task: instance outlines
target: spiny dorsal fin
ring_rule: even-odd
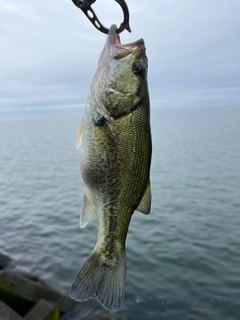
[[[144,194],[139,205],[138,206],[136,210],[141,212],[145,214],[149,214],[150,213],[151,205],[151,191],[150,180],[149,180]]]
[[[77,130],[76,143],[76,149],[78,150],[80,148],[82,141],[84,129],[84,121],[82,118],[78,131]]]
[[[87,191],[86,192],[84,196],[84,202],[82,212],[80,219],[80,228],[84,228],[95,215],[97,215],[96,211],[95,211],[93,206],[89,195]]]

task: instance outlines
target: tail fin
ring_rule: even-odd
[[[101,252],[97,252],[97,250],[93,250],[92,254],[89,257],[82,268],[77,275],[73,282],[70,292],[70,297],[77,301],[85,301],[92,297],[96,297],[97,299],[104,308],[112,311],[116,311],[120,308],[124,295],[124,291],[126,268],[126,257],[124,249],[118,260],[114,262],[110,261],[109,262],[104,260],[101,255]]]

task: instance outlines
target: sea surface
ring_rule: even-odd
[[[219,108],[153,109],[151,113],[153,144],[153,155],[151,172],[152,194],[152,210],[149,216],[135,212],[132,218],[127,239],[127,255],[128,263],[124,304],[118,313],[126,320],[240,320],[240,107],[225,107]],[[83,113],[80,108],[79,114],[71,117],[59,117],[55,116],[36,119],[0,121],[0,251],[12,257],[16,264],[11,268],[33,273],[52,286],[67,293],[76,274],[93,248],[97,237],[97,220],[93,219],[85,229],[79,229],[79,219],[84,191],[84,185],[81,179],[79,165],[79,154],[75,148],[75,135]],[[94,299],[80,304],[68,320],[87,320],[94,312],[104,311]]]

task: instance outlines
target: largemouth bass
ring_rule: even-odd
[[[100,56],[96,72],[88,94],[84,116],[77,134],[77,148],[80,148],[80,164],[81,172],[86,188],[82,213],[80,220],[80,226],[84,228],[94,216],[98,215],[98,238],[95,248],[74,280],[70,292],[70,296],[77,301],[84,301],[95,296],[104,308],[114,311],[119,309],[123,300],[126,269],[125,243],[129,225],[133,212],[136,210],[149,215],[151,203],[151,193],[149,176],[152,150],[149,111],[149,99],[147,79],[148,60],[143,39],[123,46],[120,42],[120,38],[116,31],[116,26],[112,25],[109,31],[104,48]]]

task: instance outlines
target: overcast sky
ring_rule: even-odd
[[[145,40],[149,62],[149,72],[148,77],[152,108],[219,106],[240,106],[240,0],[234,0],[126,0],[130,11],[131,34],[126,31],[120,34],[122,43],[132,42],[141,37]],[[99,55],[105,42],[106,35],[94,28],[82,12],[69,0],[1,0],[0,8],[0,117],[37,115],[46,112],[71,113],[76,112],[84,105],[88,89],[94,73]],[[108,27],[114,23],[119,25],[122,20],[121,7],[113,0],[97,0],[93,7],[103,24]]]

